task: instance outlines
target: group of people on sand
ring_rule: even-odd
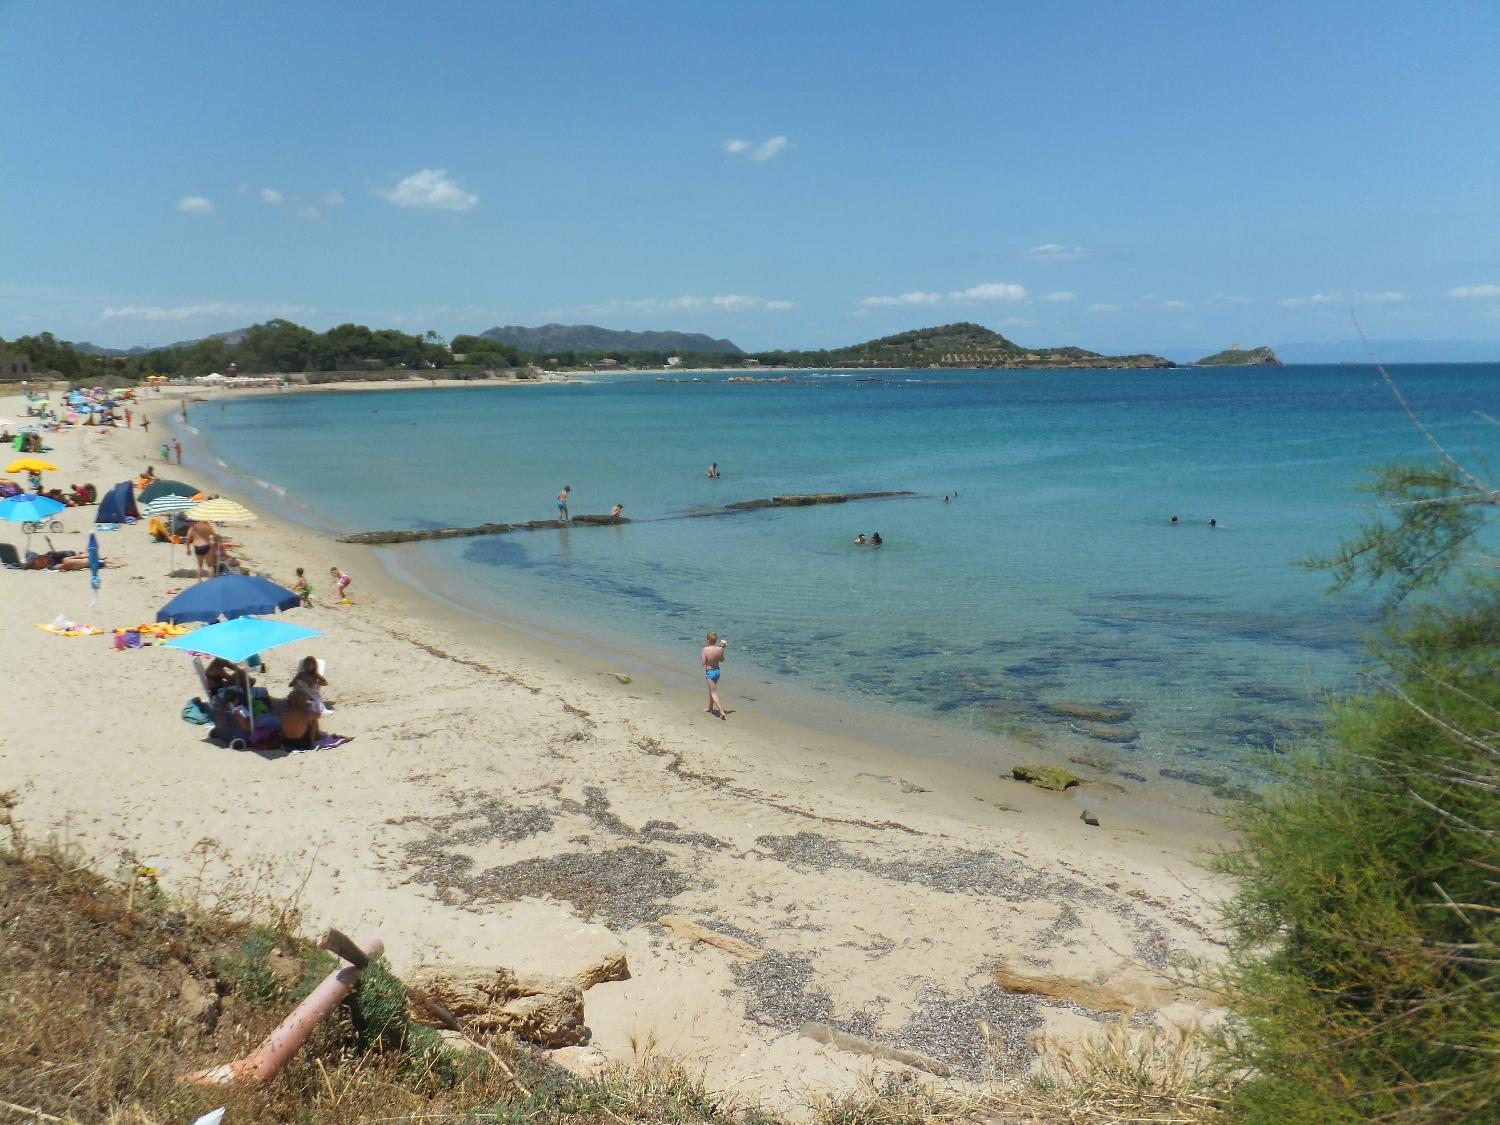
[[[216,657],[203,672],[212,707],[227,712],[232,729],[225,732],[257,748],[279,747],[290,750],[312,750],[323,736],[320,726],[321,716],[333,710],[333,703],[324,697],[328,682],[324,675],[322,662],[311,655],[301,661],[288,685],[288,693],[279,707],[266,691],[256,688],[252,668],[263,675],[268,671],[258,657],[252,657],[244,666]]]

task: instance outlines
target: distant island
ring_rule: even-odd
[[[728,339],[715,339],[705,334],[668,331],[645,331],[611,330],[591,325],[565,325],[553,323],[537,327],[511,325],[492,328],[481,333],[481,337],[534,354],[562,352],[607,354],[612,353],[649,353],[664,352],[742,356],[742,349]]]
[[[1065,369],[1128,368],[1175,368],[1175,362],[1157,355],[1143,354],[1109,356],[1072,346],[1028,348],[1015,343],[994,331],[968,321],[900,333],[837,349],[814,351],[771,351],[751,355],[760,365],[804,367],[932,368]]]
[[[1196,360],[1193,366],[1282,366],[1282,362],[1268,345],[1250,349],[1240,349],[1237,345],[1230,348]]]

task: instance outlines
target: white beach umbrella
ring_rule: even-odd
[[[259,519],[255,513],[234,501],[221,497],[195,503],[187,511],[188,518],[216,522],[244,522]]]

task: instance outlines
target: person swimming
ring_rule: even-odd
[[[867,545],[866,535],[863,533],[859,533],[857,537],[853,541],[853,545]]]
[[[883,543],[883,539],[880,533],[876,530],[871,536],[869,540],[869,544],[875,546],[881,546]]]
[[[1171,525],[1179,525],[1180,522],[1179,519],[1175,514],[1170,518],[1169,523]]]

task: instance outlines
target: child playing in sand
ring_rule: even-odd
[[[352,581],[351,577],[343,572],[336,566],[331,566],[330,571],[333,581],[333,594],[340,604],[352,604],[352,600],[348,596],[348,591]]]
[[[312,606],[311,597],[311,586],[302,567],[297,567],[295,580],[291,587],[292,591],[299,596],[302,606],[307,607]]]

